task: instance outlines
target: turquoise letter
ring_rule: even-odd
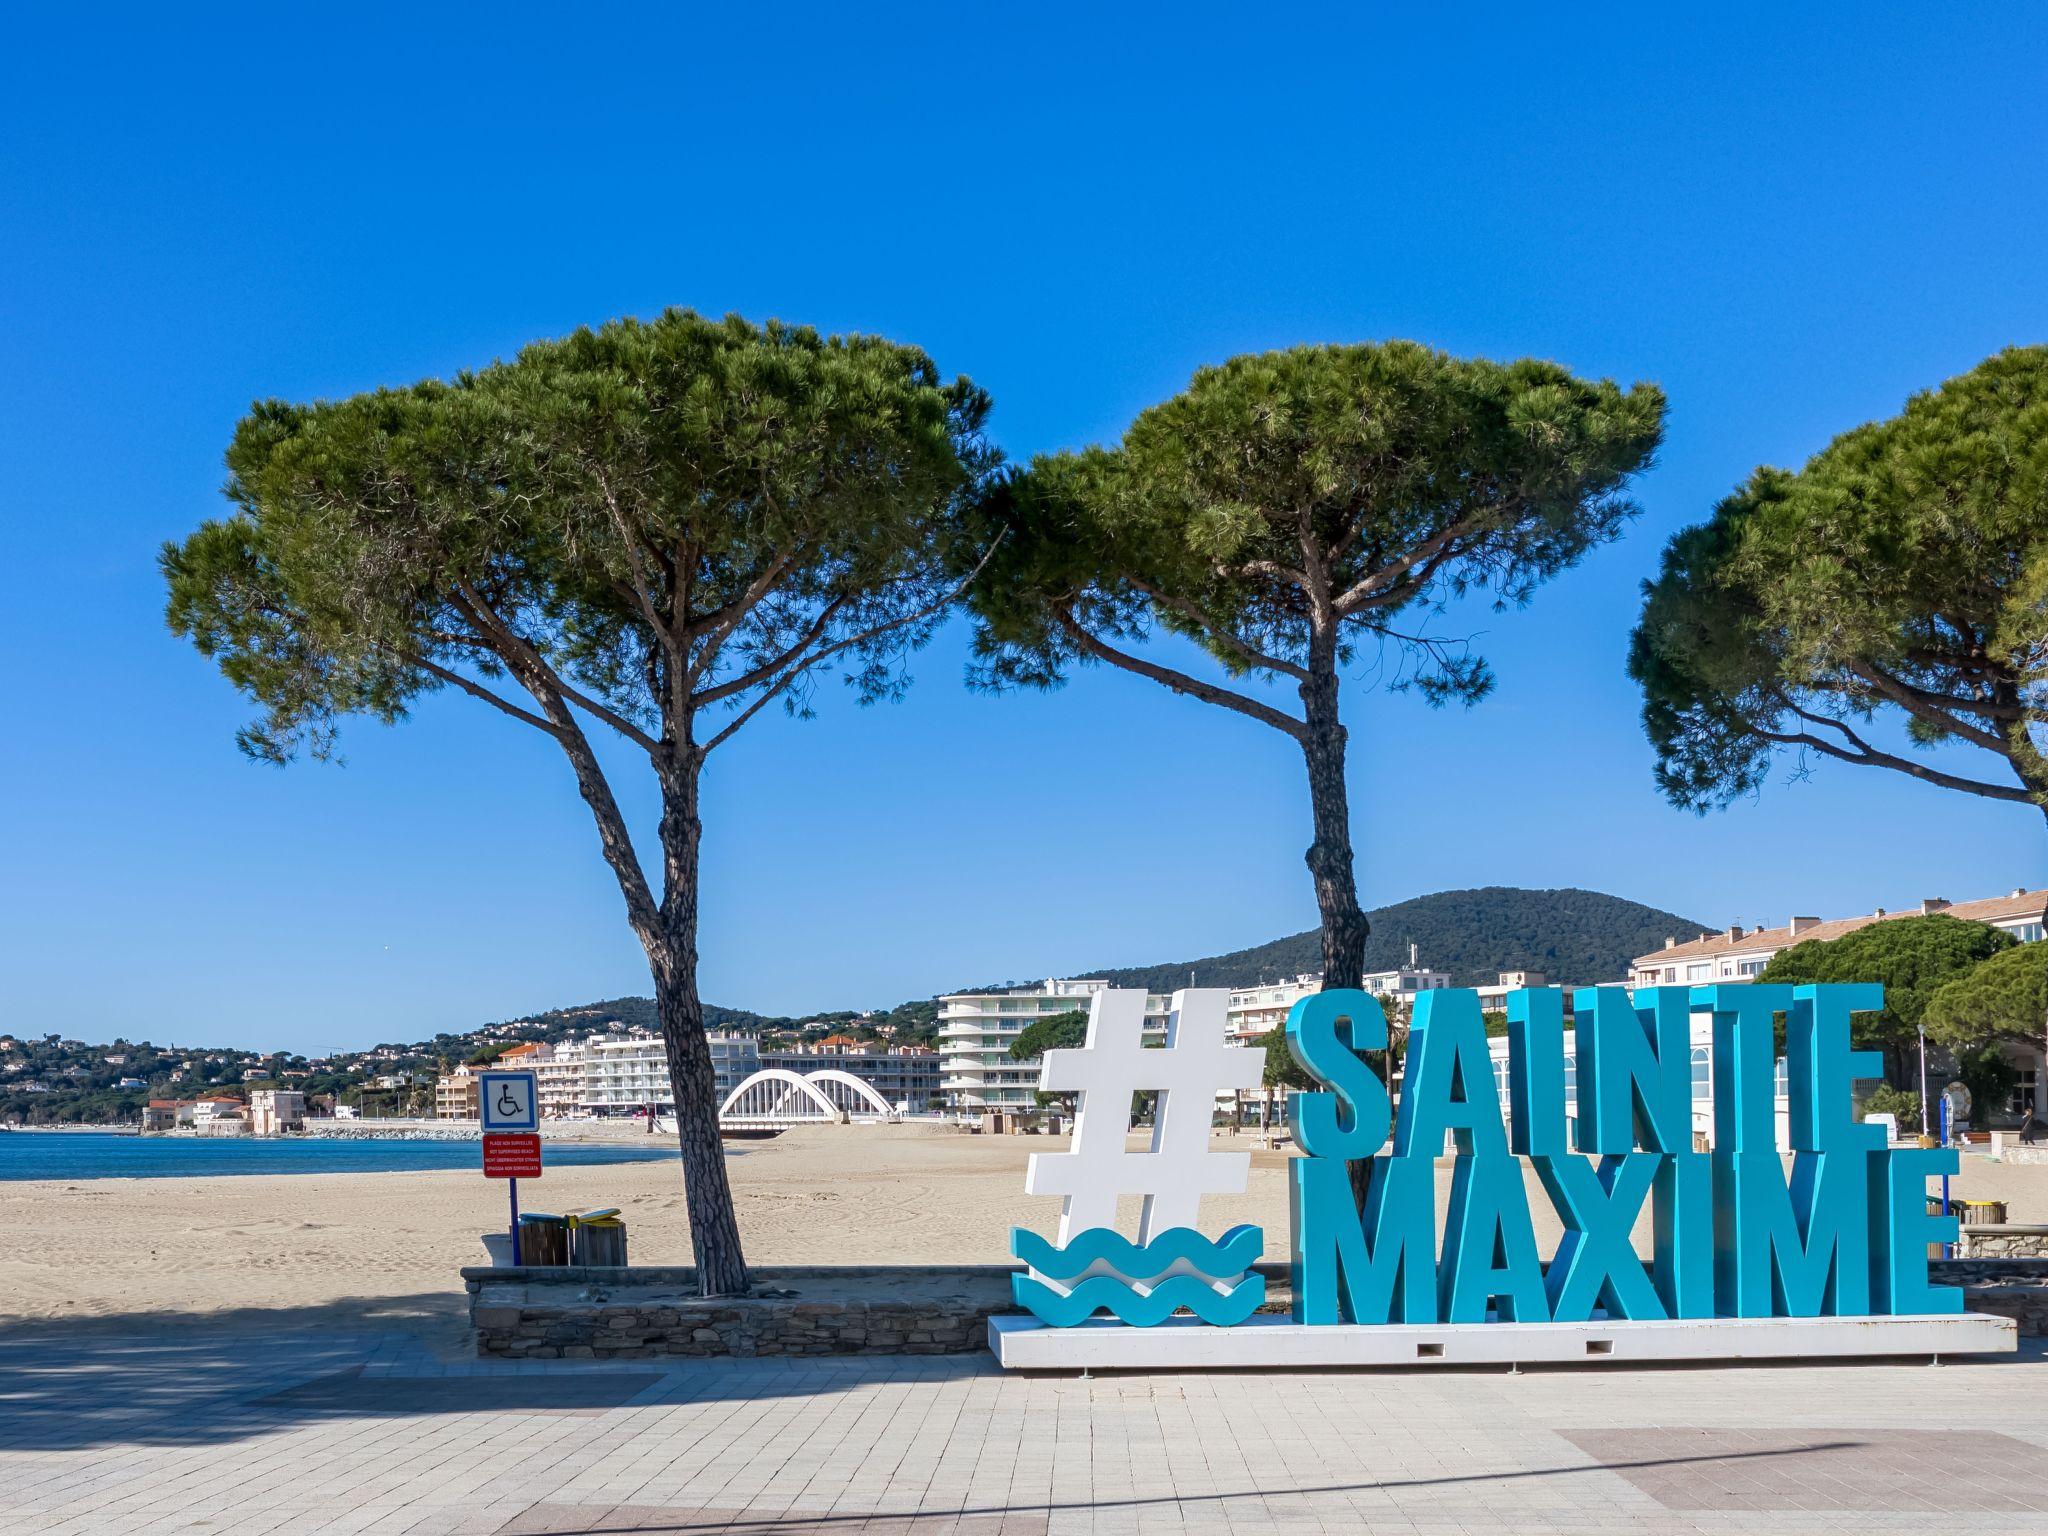
[[[1716,1155],[1775,1152],[1775,1014],[1792,1008],[1792,988],[1786,985],[1753,983],[1697,987],[1692,990],[1691,1005],[1712,1009],[1712,1073]]]
[[[1787,1038],[1788,1116],[1790,1145],[1797,1150],[1819,1152],[1882,1150],[1886,1140],[1882,1126],[1853,1121],[1853,1080],[1882,1076],[1882,1053],[1851,1050],[1850,1014],[1883,1008],[1883,987],[1878,984],[1798,985],[1788,1019]]]
[[[1869,1261],[1866,1153],[1796,1153],[1789,1187],[1776,1152],[1714,1153],[1716,1178],[1717,1290],[1722,1313],[1741,1317],[1859,1315],[1869,1311]]]
[[[1478,997],[1472,989],[1441,989],[1422,992],[1415,1003],[1401,1093],[1395,1118],[1394,1149],[1396,1156],[1420,1155],[1432,1159],[1441,1152],[1445,1131],[1455,1131],[1459,1153],[1506,1157],[1508,1149]]]
[[[1560,987],[1510,990],[1506,999],[1509,1047],[1510,1149],[1517,1154],[1543,1156],[1567,1154],[1563,1058],[1563,995]]]
[[[1711,1159],[1708,1154],[1685,1151],[1661,1155],[1653,1192],[1654,1274],[1658,1293],[1670,1318],[1707,1318],[1715,1316],[1715,1214]]]
[[[1668,1315],[1632,1243],[1632,1230],[1663,1160],[1657,1153],[1636,1153],[1599,1158],[1596,1163],[1578,1155],[1534,1158],[1534,1165],[1565,1230],[1544,1280],[1553,1321],[1586,1321],[1598,1305],[1612,1318],[1662,1319]]]
[[[1292,1281],[1294,1321],[1308,1324],[1363,1323],[1424,1323],[1436,1322],[1434,1168],[1430,1159],[1372,1158],[1364,1218],[1353,1205],[1347,1168],[1341,1160],[1309,1157],[1290,1162],[1293,1227]]]
[[[1963,1292],[1959,1287],[1931,1285],[1928,1280],[1928,1244],[1956,1242],[1959,1225],[1956,1215],[1934,1216],[1927,1212],[1927,1181],[1930,1176],[1958,1172],[1959,1154],[1955,1148],[1912,1148],[1868,1153],[1873,1297],[1877,1310],[1892,1314],[1956,1314],[1964,1310]]]
[[[1673,1152],[1692,1148],[1689,1000],[1687,988],[1670,987],[1638,989],[1634,1005],[1623,987],[1581,988],[1575,995],[1574,1021],[1578,1084],[1578,1146],[1581,1151],[1623,1155],[1637,1149]]]
[[[1290,1009],[1285,1025],[1287,1046],[1297,1065],[1334,1091],[1292,1094],[1289,1098],[1289,1122],[1296,1144],[1309,1156],[1359,1161],[1376,1153],[1387,1137],[1391,1112],[1386,1086],[1356,1052],[1387,1047],[1387,1021],[1378,999],[1357,989],[1335,989],[1299,999]]]
[[[1499,1319],[1539,1323],[1547,1319],[1548,1308],[1520,1161],[1503,1153],[1461,1156],[1455,1161],[1439,1281],[1444,1322],[1486,1322],[1489,1302],[1498,1297]]]

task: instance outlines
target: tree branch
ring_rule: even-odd
[[[1421,565],[1423,573],[1409,586],[1420,587],[1432,575],[1457,539],[1475,529],[1482,519],[1476,514],[1453,523],[1390,564],[1366,575],[1338,597],[1334,605],[1339,616],[1347,616],[1361,607],[1386,606],[1400,590],[1400,580]]]
[[[1198,679],[1177,670],[1141,659],[1104,643],[1064,611],[1054,614],[1054,623],[1082,653],[1201,700],[1240,713],[1300,741],[1306,738],[1307,728],[1302,721],[1256,699]]]
[[[544,683],[547,690],[579,706],[608,725],[653,757],[661,753],[661,744],[626,717],[566,683],[535,646],[500,617],[468,581],[458,581],[458,607],[474,626],[497,636],[500,644],[491,647],[538,698],[543,690],[534,687],[526,673],[531,673]]]
[[[505,713],[552,736],[558,735],[556,727],[549,720],[524,709],[455,672],[424,657],[416,657],[411,662],[428,673]]]
[[[1308,677],[1307,670],[1292,662],[1260,652],[1229,631],[1216,627],[1195,605],[1180,597],[1164,593],[1137,577],[1126,577],[1130,585],[1146,595],[1153,603],[1181,614],[1208,634],[1213,636],[1250,668],[1268,669],[1301,680]]]
[[[746,673],[692,694],[692,707],[700,709],[765,682],[798,656],[826,632],[834,615],[845,605],[847,598],[842,594],[824,605],[805,634],[777,656],[751,669]]]
[[[784,692],[813,667],[835,655],[896,629],[936,614],[959,598],[979,575],[993,555],[1003,536],[999,532],[973,568],[952,588],[924,607],[874,626],[825,647],[788,669],[785,674],[742,710],[707,742],[703,750],[707,754],[728,739],[770,701]],[[814,638],[823,622],[823,616],[810,633]]]
[[[1773,696],[1789,712],[1813,725],[1835,729],[1848,741],[1848,747],[1807,732],[1774,732],[1752,721],[1749,726],[1760,738],[1778,744],[1808,747],[1847,763],[1888,768],[1937,786],[2000,800],[2035,803],[2031,794],[2023,788],[1993,784],[1948,773],[1916,761],[1880,751],[1869,744],[1847,724],[1835,718],[1808,712],[1780,694]]]

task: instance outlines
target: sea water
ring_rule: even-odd
[[[480,1170],[482,1145],[476,1139],[292,1137],[258,1138],[53,1131],[0,1131],[0,1181],[405,1171],[447,1169]],[[544,1141],[544,1161],[553,1167],[680,1159],[677,1144],[668,1136],[649,1136],[643,1144]]]

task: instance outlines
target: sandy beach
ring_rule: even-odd
[[[437,1329],[458,1325],[463,1297],[456,1270],[484,1260],[479,1233],[503,1227],[504,1185],[468,1171],[0,1182],[0,1319],[96,1318],[177,1325],[235,1312],[245,1321],[321,1314],[331,1320],[413,1317]],[[1013,1224],[1053,1230],[1059,1202],[1022,1192],[1026,1158],[1065,1145],[1050,1138],[973,1136],[901,1127],[819,1127],[737,1145],[730,1164],[748,1256],[755,1263],[1002,1262]],[[521,1188],[526,1208],[559,1211],[615,1204],[626,1215],[634,1263],[687,1263],[691,1256],[677,1164],[667,1161],[556,1169]],[[1240,1221],[1261,1224],[1268,1234],[1268,1258],[1282,1258],[1288,1224],[1286,1154],[1254,1150],[1247,1193],[1205,1201],[1203,1226],[1219,1231]],[[2048,1220],[2048,1167],[2008,1167],[1971,1155],[1952,1187],[1957,1197],[2007,1200],[2013,1220]],[[1547,1199],[1530,1176],[1539,1245],[1547,1253],[1559,1233]],[[1121,1214],[1124,1229],[1135,1230],[1136,1199]],[[1218,1138],[1217,1147],[1245,1149],[1250,1139]],[[1648,1247],[1647,1219],[1638,1229],[1638,1247]]]

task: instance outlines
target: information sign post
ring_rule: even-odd
[[[506,1178],[508,1185],[512,1263],[516,1266],[522,1263],[518,1202],[518,1179],[542,1176],[541,1139],[538,1133],[537,1083],[532,1071],[486,1071],[479,1075],[479,1101],[483,1149],[483,1171],[486,1177]]]

